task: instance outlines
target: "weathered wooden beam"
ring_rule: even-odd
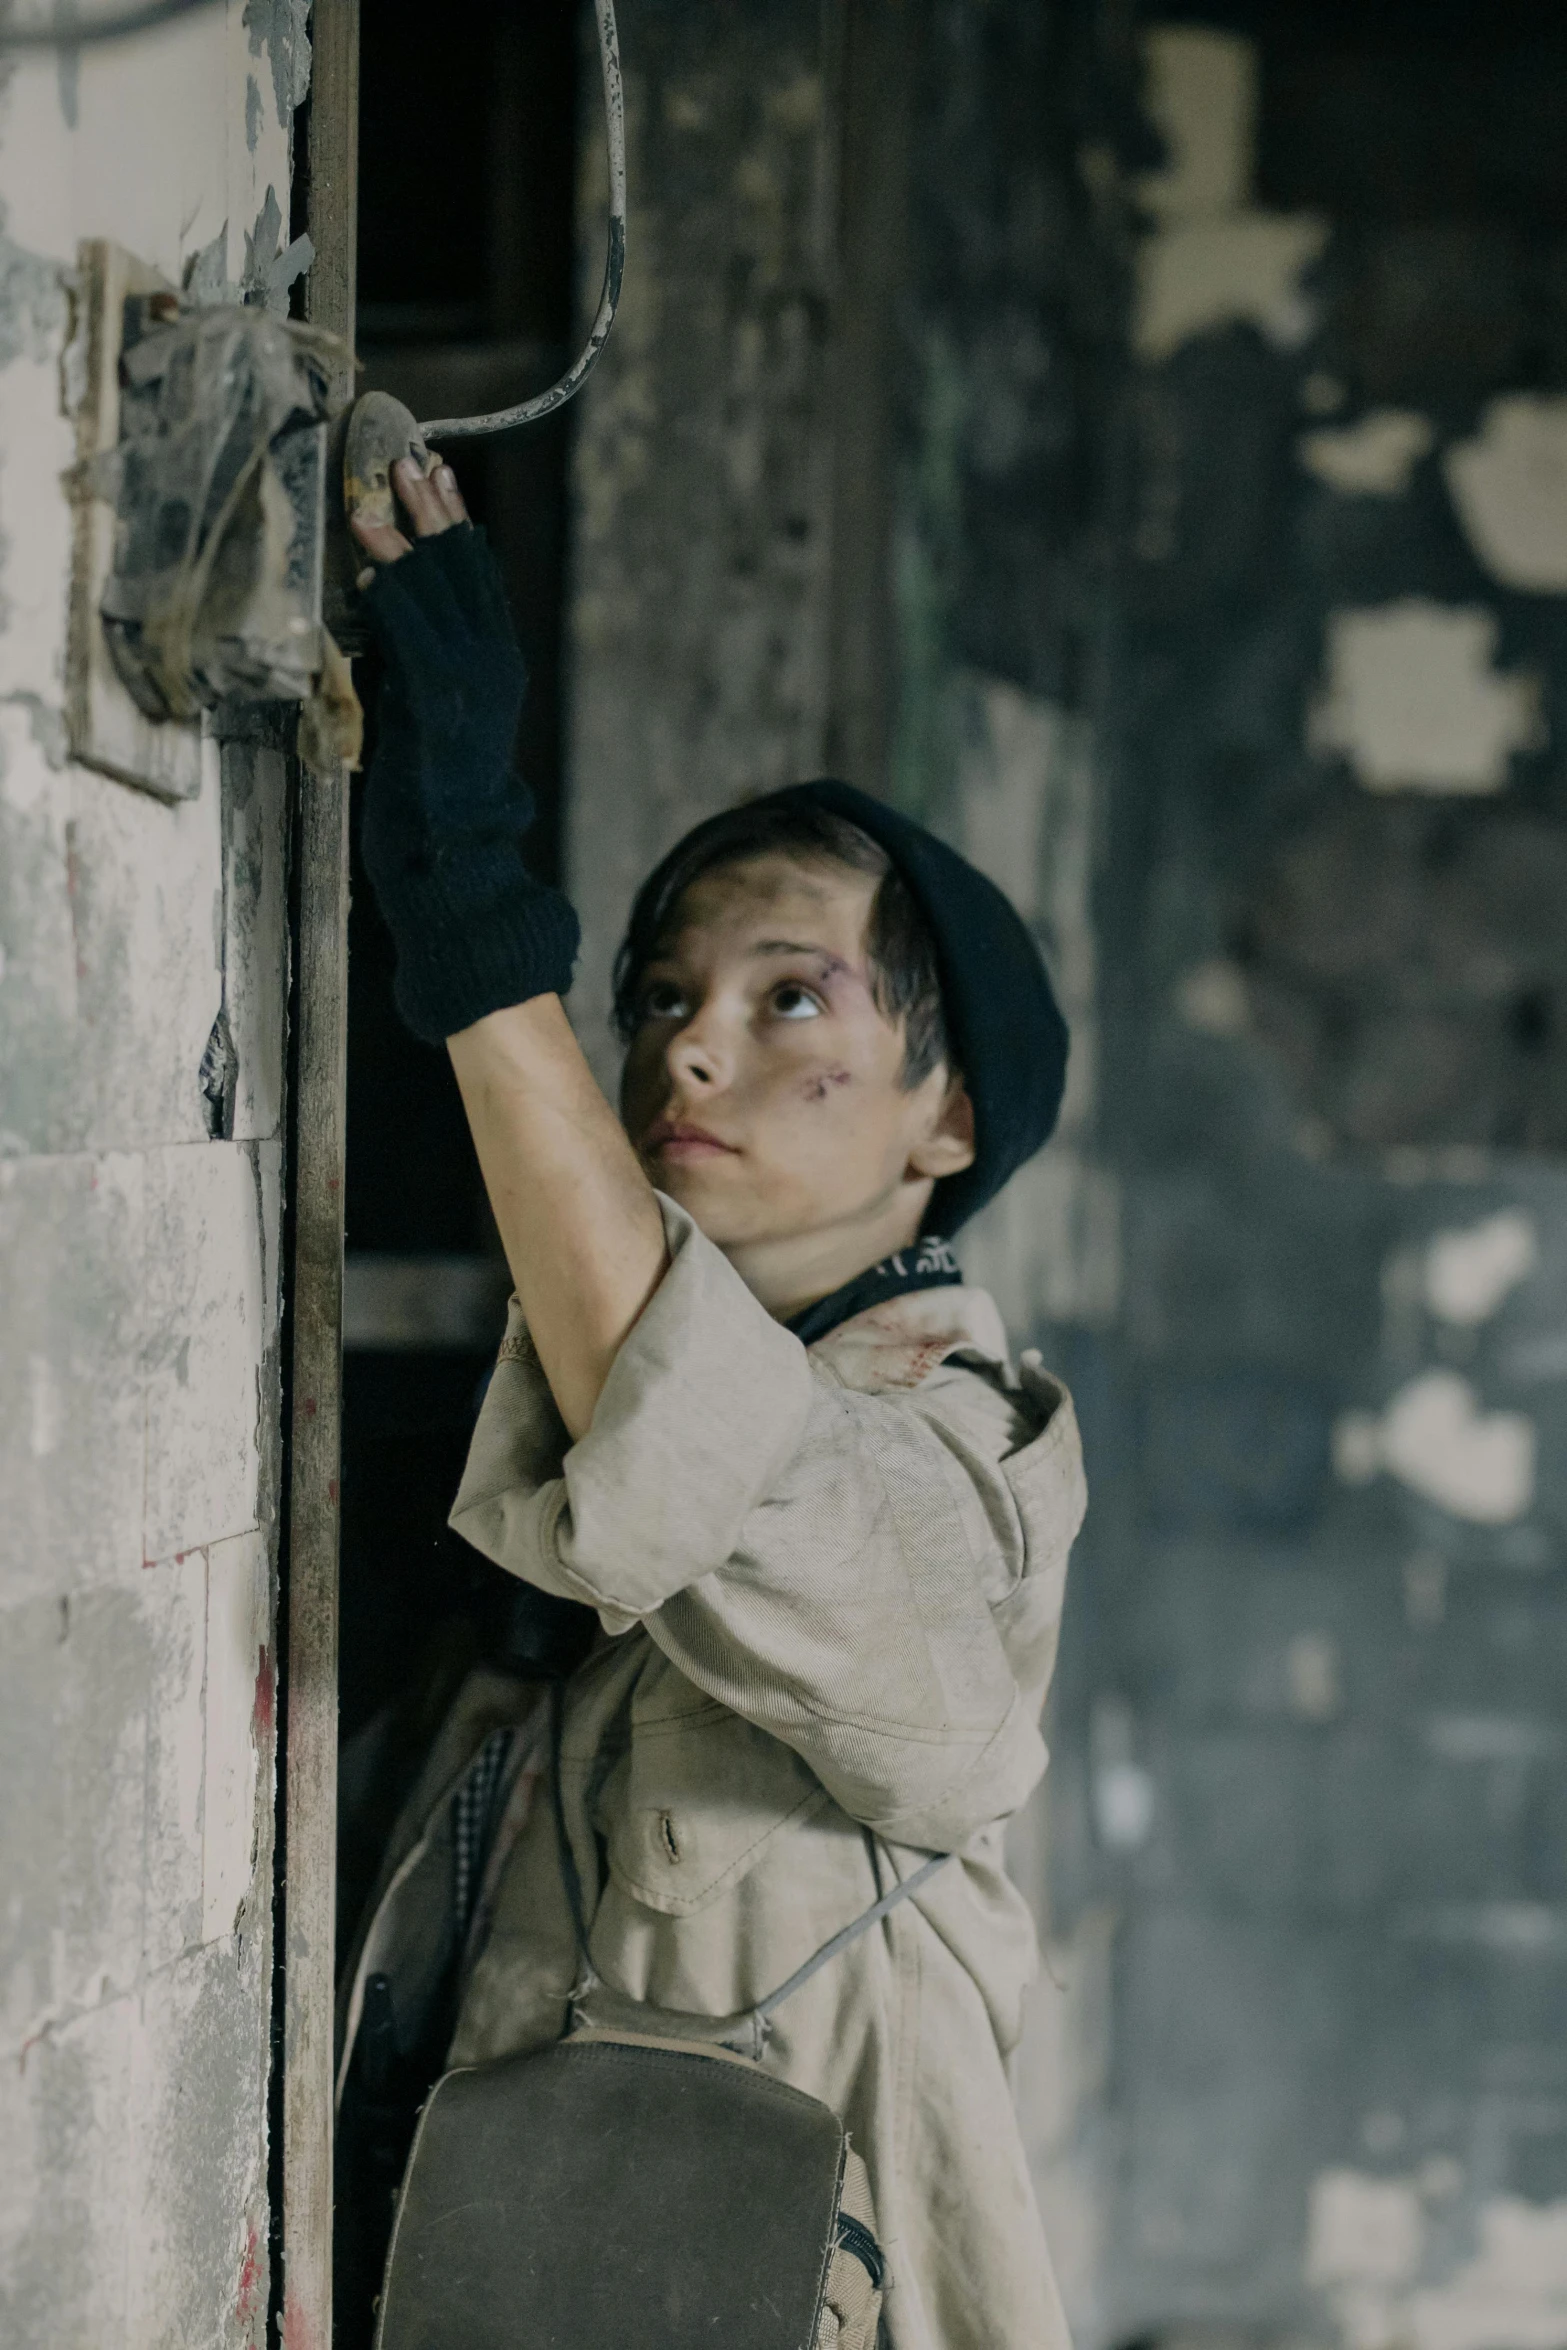
[[[292,1395],[286,1716],[284,1757],[283,2350],[327,2350],[332,2325],[332,2109],[344,1168],[345,1160],[349,774],[340,766],[298,774],[298,1023],[295,1100]],[[359,0],[315,0],[311,25],[314,56],[306,144],[308,230],[316,250],[306,287],[305,315],[352,347],[355,317]],[[352,395],[352,370],[345,355],[339,395]]]

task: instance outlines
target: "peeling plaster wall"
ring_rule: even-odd
[[[309,77],[304,8],[235,0],[177,27],[95,51],[0,68],[0,1369],[0,1886],[0,2338],[17,2345],[259,2345],[267,2309],[266,2086],[268,2052],[285,930],[285,777],[275,752],[208,744],[199,798],[175,807],[69,763],[63,746],[62,673],[70,527],[62,476],[73,459],[67,357],[77,240],[107,234],[212,295],[275,264],[288,205],[291,116]],[[200,1085],[203,1053],[224,1014],[238,1070],[216,1103]]]
[[[1523,66],[1457,54],[1412,10],[1374,55],[1329,21],[1258,9],[1254,37],[1190,23],[1146,28],[1139,100],[1166,154],[1130,173],[1131,359],[1107,435],[1106,511],[1116,531],[1089,694],[1102,848],[1093,924],[1099,983],[1095,1151],[1118,1184],[1121,1276],[1113,1317],[1039,1338],[1076,1374],[1094,1495],[1063,1636],[1045,1878],[1055,1976],[1031,2027],[1042,2051],[1088,2012],[1099,2055],[1039,2072],[1037,2163],[1047,2212],[1092,2219],[1069,2289],[1088,2344],[1163,2338],[1337,2342],[1359,2350],[1544,2350],[1567,2334],[1567,1908],[1561,1787],[1567,1563],[1559,1489],[1567,1440],[1567,1192],[1563,1140],[1567,645],[1562,194],[1552,140],[1530,145],[1532,106],[1560,107],[1561,59]],[[1487,144],[1508,162],[1482,187],[1451,166]]]

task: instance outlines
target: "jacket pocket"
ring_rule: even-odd
[[[824,1808],[830,1799],[820,1781],[790,1748],[711,1700],[692,1709],[633,1721],[632,1741],[604,1781],[596,1808],[599,1830],[606,1840],[611,1875],[634,1898],[665,1915],[690,1915],[743,1879],[779,1830]]]

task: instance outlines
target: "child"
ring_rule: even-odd
[[[532,1586],[597,1609],[603,1633],[567,1688],[559,1784],[597,1975],[619,1993],[714,2017],[749,2007],[932,1853],[960,1855],[779,2008],[763,2061],[839,2113],[869,2165],[889,2277],[886,2331],[899,2350],[1060,2350],[1066,2338],[1005,2076],[1035,1958],[1032,1922],[1002,1868],[1002,1830],[1045,1766],[1037,1719],[1054,1659],[1067,1557],[1084,1501],[1071,1400],[1035,1365],[1015,1379],[990,1298],[962,1286],[947,1240],[1047,1136],[1059,1106],[1067,1038],[1036,950],[1000,892],[924,831],[842,784],[799,785],[709,821],[676,847],[640,891],[617,969],[616,1010],[627,1048],[619,1123],[597,1089],[561,1009],[577,946],[574,914],[520,862],[527,805],[509,771],[523,673],[495,572],[446,468],[427,483],[408,465],[397,479],[418,543],[371,526],[358,533],[377,567],[365,597],[387,657],[379,752],[368,785],[364,855],[398,948],[398,1001],[416,1033],[448,1044],[517,1292],[452,1519],[469,1541]],[[509,1852],[458,2021],[453,2063],[546,2046],[561,2034],[578,1965],[549,1804],[535,1803]]]

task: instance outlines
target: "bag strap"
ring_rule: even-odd
[[[551,1742],[551,1791],[558,1857],[581,1970],[574,1997],[600,1981],[589,1951],[580,1875],[567,1828],[562,1783],[562,1758],[565,1702],[565,1681],[557,1678],[550,1688]]]
[[[890,1890],[822,1946],[771,1993],[757,2003],[753,2011],[765,2027],[773,2012],[822,1968],[920,1888],[954,1857],[951,1853],[939,1853],[928,1860],[906,1878],[897,1881]]]
[[[934,1855],[893,1887],[819,1948],[781,1984],[747,2011],[745,2020],[754,2023],[757,2042],[764,2041],[773,2013],[814,1975],[925,1884],[955,1856],[948,1852]],[[552,1799],[561,1872],[576,1941],[581,1974],[572,1998],[580,1997],[601,1982],[589,1951],[581,1882],[566,1823],[561,1770],[566,1685],[558,1680],[551,1688]]]

